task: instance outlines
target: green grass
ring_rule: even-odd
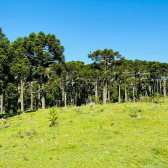
[[[12,117],[7,119],[7,122],[11,127],[0,130],[0,168],[8,168],[63,168],[67,167],[72,168],[104,168],[119,167],[158,168],[163,168],[168,167],[168,106],[163,104],[140,103],[112,104],[92,106],[88,106],[65,108],[59,108],[59,116],[56,127],[49,127],[50,123],[47,117],[49,109],[30,113],[27,113]]]

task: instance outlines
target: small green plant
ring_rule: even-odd
[[[22,113],[21,109],[18,109],[17,111],[17,115],[18,114]]]
[[[49,104],[47,107],[47,109],[50,109],[51,108]]]
[[[10,110],[10,114],[14,113],[13,112],[13,110]]]
[[[18,129],[16,134],[18,134],[16,136],[20,138],[21,138],[25,137],[23,135],[23,130],[22,129]]]
[[[110,103],[111,102],[110,98],[107,98],[107,103]]]
[[[123,103],[124,101],[124,99],[120,98],[120,103]]]
[[[102,99],[101,101],[100,99],[99,104],[101,104],[102,106],[103,102]]]
[[[149,97],[147,95],[144,100],[147,104],[149,101]]]
[[[55,126],[56,124],[56,122],[58,118],[58,112],[54,107],[52,108],[51,108],[48,115],[49,121],[51,121],[50,127],[51,126]]]
[[[92,102],[94,102],[96,104],[100,104],[99,98],[101,97],[97,96],[97,98],[94,94],[91,98]]]
[[[130,116],[133,117],[138,117],[138,109],[130,109]]]
[[[159,93],[155,93],[156,101],[158,103],[159,103],[160,95]]]
[[[75,106],[73,102],[72,104],[71,102],[70,107],[74,107]]]

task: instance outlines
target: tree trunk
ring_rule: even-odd
[[[1,84],[1,114],[5,113],[4,112],[4,108],[3,110],[4,104],[3,106],[4,102],[3,104],[4,95],[3,97],[4,93],[2,86],[2,82]]]
[[[158,78],[157,81],[157,93],[159,93],[158,90]]]
[[[105,105],[105,86],[103,86],[103,102]]]
[[[95,83],[95,98],[99,97],[98,96],[97,87],[97,80]]]
[[[73,81],[72,79],[71,88],[72,86],[71,95],[71,103],[75,104],[74,103],[74,98],[73,94],[74,96],[73,91]]]
[[[161,82],[161,78],[160,80],[160,97],[162,97],[162,89]]]
[[[64,98],[64,107],[67,107],[67,96],[65,91]]]
[[[21,95],[19,83],[18,85],[18,96],[19,94],[18,99],[18,110],[22,109],[21,108],[21,100],[20,97],[21,99],[20,93]],[[8,110],[9,110],[9,109],[8,108]]]
[[[135,97],[139,97],[136,95],[138,94],[137,87],[137,83],[135,83]]]
[[[119,86],[119,92],[118,103],[120,103],[120,83]]]
[[[23,79],[20,79],[21,89],[20,97],[21,103],[21,111],[24,112],[24,104],[23,91]]]
[[[108,89],[108,98],[110,101],[110,91]]]
[[[42,109],[45,109],[45,98],[44,85],[44,74],[42,74]]]
[[[32,87],[33,89],[33,82],[31,80],[31,110],[33,110],[33,92]]]
[[[147,97],[148,96],[147,89],[146,87],[145,92],[145,97]]]
[[[105,81],[103,88],[103,103],[106,104],[107,96],[107,82]]]
[[[133,86],[133,102],[135,102],[135,96],[134,85]]]
[[[155,86],[155,82],[153,88],[153,94],[155,98],[155,89],[156,91]]]
[[[62,101],[65,105],[64,100],[65,95],[64,91],[64,87],[62,90]]]
[[[151,85],[149,83],[149,90],[150,96],[152,96],[151,91]]]
[[[164,93],[164,104],[166,104],[166,80],[164,75],[163,85]]]
[[[75,97],[75,104],[77,107],[78,96],[78,92],[76,90]]]
[[[127,102],[127,94],[126,83],[125,86],[125,102]]]
[[[40,95],[41,91],[40,82],[38,85],[38,109],[42,108],[41,107],[41,100],[40,102],[41,98],[41,93]]]

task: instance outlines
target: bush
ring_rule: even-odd
[[[17,113],[18,114],[23,113],[20,108],[19,110],[18,108]]]
[[[111,102],[109,97],[108,99],[107,97],[107,103],[110,103]]]
[[[156,103],[159,103],[160,98],[160,94],[159,93],[155,93]]]
[[[100,97],[98,95],[97,98],[94,94],[91,98],[92,102],[94,102],[96,104],[100,104],[100,99],[99,101]]]
[[[58,118],[58,112],[54,107],[52,108],[51,108],[49,113],[48,115],[49,121],[51,121],[50,127],[51,126],[55,126],[56,124],[56,122]]]
[[[138,117],[138,109],[134,108],[131,108],[130,111],[130,116],[133,117]]]

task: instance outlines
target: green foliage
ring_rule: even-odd
[[[155,93],[156,102],[159,103],[160,98],[160,94],[159,93]]]
[[[135,107],[134,109],[131,109],[130,112],[130,116],[133,117],[138,117],[138,111]]]
[[[74,107],[75,106],[74,103],[70,103],[70,107]]]
[[[130,112],[129,116],[134,117],[138,117],[140,113],[144,112],[143,111],[142,108],[141,110],[139,106],[138,106],[134,108],[128,108]]]
[[[97,98],[94,94],[91,98],[93,103],[94,102],[96,104],[100,104],[100,97],[98,95]]]
[[[59,115],[58,110],[53,107],[54,108],[51,108],[48,114],[49,121],[51,121],[50,127],[51,125],[51,127],[56,125],[56,121],[57,121]]]
[[[20,108],[19,110],[18,108],[17,112],[18,114],[23,113]]]
[[[112,93],[111,98],[113,103],[114,102],[118,101],[118,86],[113,86],[111,89]]]
[[[21,59],[17,58],[15,59],[14,59],[11,65],[11,74],[19,78],[23,79],[23,78],[28,76],[30,72],[30,67],[29,69],[30,64],[29,60],[26,58]]]
[[[110,103],[111,102],[110,98],[107,98],[107,103]]]
[[[9,113],[12,114],[13,112],[12,108]]]
[[[16,39],[11,45],[0,27],[0,92],[4,97],[4,108],[7,113],[11,111],[16,112],[20,105],[22,110],[29,109],[31,104],[33,109],[57,106],[64,106],[65,104],[73,106],[80,106],[91,102],[91,100],[96,104],[104,104],[112,102],[114,103],[118,102],[119,94],[120,89],[120,98],[127,102],[132,100],[138,102],[149,102],[160,103],[161,101],[159,95],[154,95],[155,92],[163,93],[163,75],[167,80],[168,68],[168,64],[153,61],[127,60],[121,56],[118,51],[114,51],[111,49],[97,50],[87,55],[95,62],[93,63],[85,65],[84,62],[78,61],[65,62],[65,58],[63,54],[64,48],[61,44],[60,40],[56,38],[56,36],[52,34],[46,34],[42,31],[37,34],[33,33],[26,37]],[[107,91],[110,91],[110,101],[107,97]],[[161,87],[160,91],[159,83]]]

